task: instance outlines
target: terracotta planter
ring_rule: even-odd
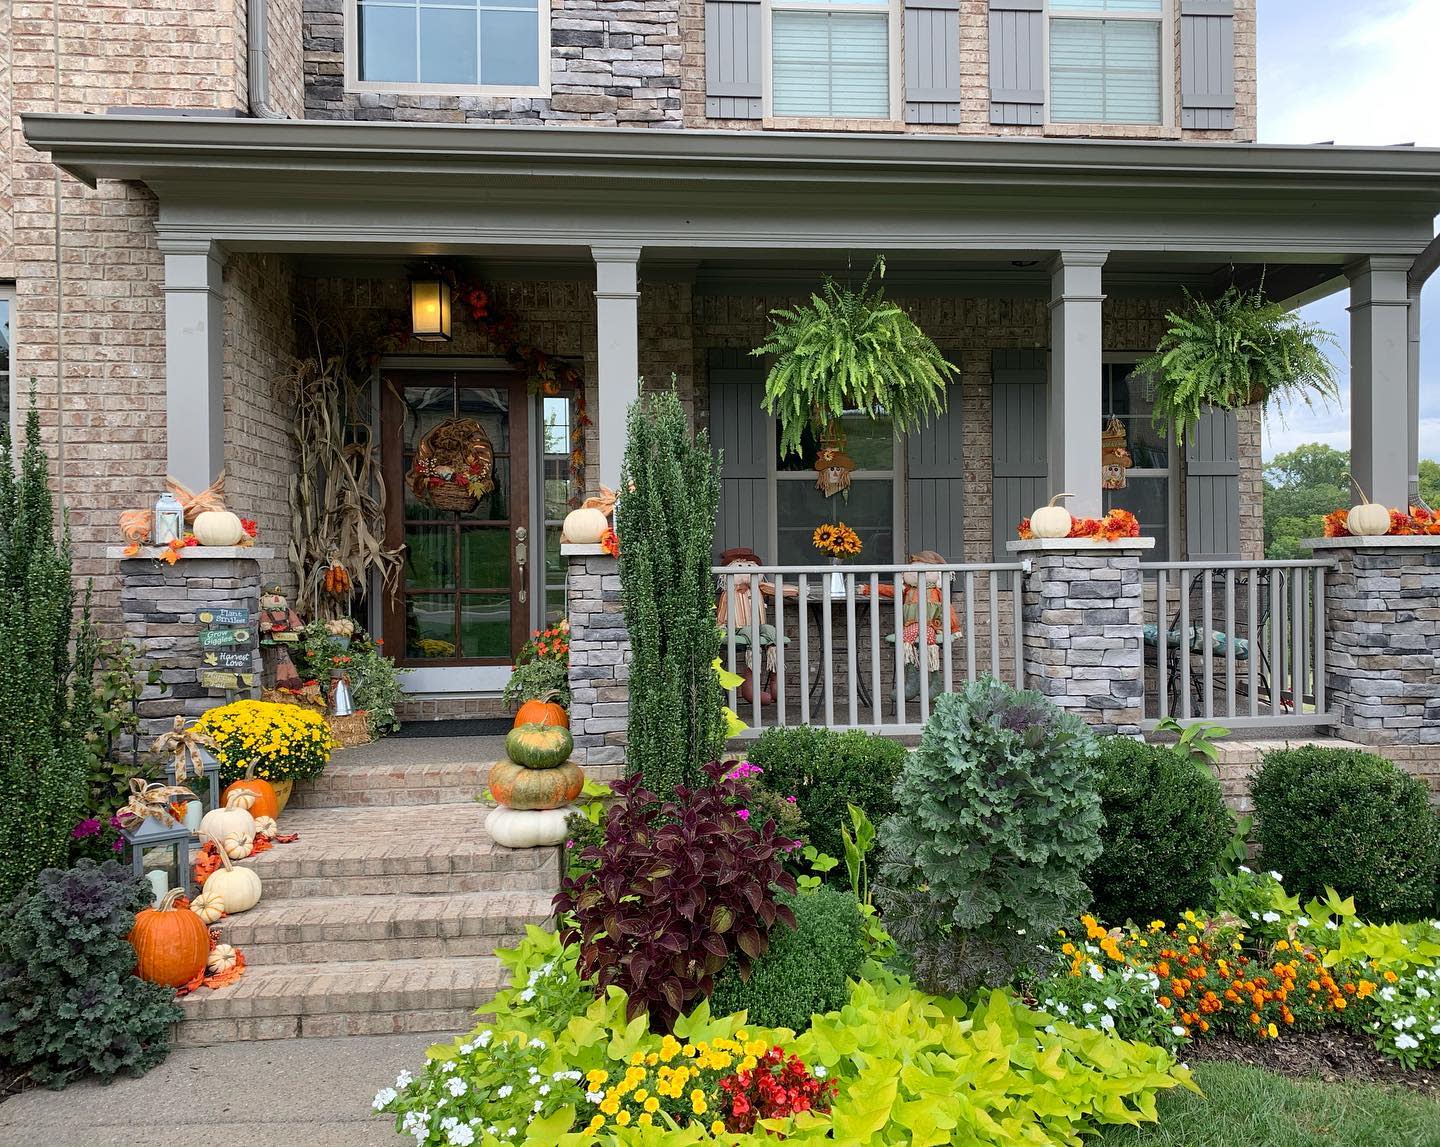
[[[283,780],[272,781],[272,786],[275,792],[279,812],[283,812],[293,793],[294,781],[288,778]]]

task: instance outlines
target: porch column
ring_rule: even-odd
[[[1108,253],[1091,251],[1073,252],[1060,252],[1051,264],[1051,366],[1049,382],[1049,481],[1051,493],[1069,492],[1075,496],[1066,505],[1075,516],[1098,516],[1102,513],[1101,455],[1102,397],[1101,393],[1102,337],[1102,271]]]
[[[638,290],[637,267],[641,249],[637,247],[593,247],[592,252],[596,265],[596,285],[598,344],[598,407],[596,420],[599,455],[599,482],[618,491],[626,438],[626,423],[629,406],[637,398],[639,385],[638,342]]]
[[[1369,258],[1347,268],[1351,289],[1351,466],[1353,475],[1371,501],[1400,509],[1408,503],[1409,483],[1408,437],[1410,420],[1418,415],[1410,410],[1409,323],[1410,296],[1407,276],[1413,259],[1386,256]]]
[[[223,296],[222,274],[225,256],[219,245],[209,240],[163,238],[158,242],[164,257],[167,459],[167,472],[192,490],[204,489],[224,467]]]
[[[1412,282],[1409,290],[1410,306],[1408,316],[1408,394],[1407,476],[1408,502],[1414,505],[1419,499],[1419,441],[1422,322],[1422,284]]]

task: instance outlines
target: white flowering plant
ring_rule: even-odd
[[[571,1018],[584,1012],[595,996],[593,983],[581,975],[577,967],[579,949],[576,945],[560,946],[554,934],[530,925],[525,939],[515,949],[501,949],[495,954],[511,972],[511,987],[497,994],[494,1007],[496,1015],[504,1015],[513,1026],[530,1032],[555,1034],[564,1030]]]
[[[1374,997],[1374,1006],[1369,1026],[1378,1050],[1402,1063],[1408,1069],[1440,1067],[1440,969],[1419,967],[1381,987]]]
[[[1173,1013],[1159,1004],[1160,980],[1153,972],[1107,961],[1095,944],[1070,945],[1074,952],[1063,970],[1036,983],[1032,989],[1039,1008],[1052,1020],[1046,1030],[1053,1033],[1057,1023],[1067,1023],[1084,1028],[1108,1032],[1124,1039],[1138,1041],[1175,1050],[1187,1042],[1185,1029],[1177,1024]]]
[[[1234,917],[1253,943],[1272,942],[1292,937],[1290,927],[1301,914],[1300,899],[1285,892],[1282,875],[1276,871],[1256,872],[1241,864],[1234,873],[1222,875],[1216,879],[1214,917]]]
[[[374,1098],[373,1109],[396,1116],[396,1130],[413,1137],[417,1147],[491,1147],[496,1144],[550,1144],[571,1127],[583,1095],[580,1072],[555,1066],[556,1058],[544,1039],[513,1034],[501,1035],[485,1028],[451,1047],[432,1048],[426,1066],[417,1078],[403,1071],[392,1086],[381,1089]]]

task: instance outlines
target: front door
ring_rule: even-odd
[[[418,670],[407,678],[408,691],[454,691],[497,688],[530,632],[528,564],[532,557],[529,494],[529,399],[524,381],[513,373],[494,371],[393,371],[382,373],[383,468],[387,499],[387,545],[405,547],[403,572],[398,590],[384,602],[385,649],[402,665]]]

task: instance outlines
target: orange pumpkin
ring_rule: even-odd
[[[581,792],[584,786],[584,773],[574,762],[567,762],[553,769],[532,769],[508,760],[501,760],[493,765],[488,778],[489,792],[498,803],[514,809],[539,810],[558,808],[573,801]]]
[[[196,913],[176,908],[176,902],[183,895],[179,888],[168,891],[158,907],[142,909],[137,915],[128,938],[137,956],[136,974],[144,980],[172,987],[182,986],[204,972],[211,948],[208,928]]]
[[[278,796],[274,787],[267,779],[253,777],[253,762],[246,766],[245,776],[227,786],[221,795],[221,807],[226,807],[231,794],[238,792],[247,792],[253,795],[255,799],[249,809],[252,816],[257,819],[262,816],[278,818],[280,811]]]
[[[560,695],[553,691],[540,698],[528,700],[521,705],[516,715],[514,726],[532,724],[569,728],[568,713],[565,707],[553,699]]]

